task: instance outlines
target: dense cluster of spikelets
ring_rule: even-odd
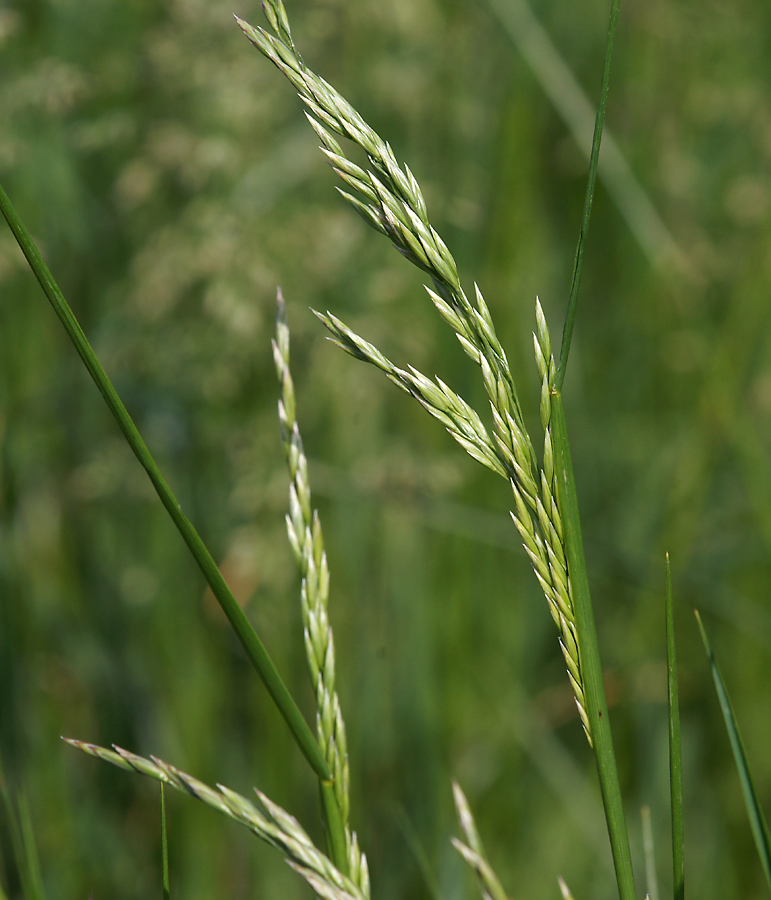
[[[440,378],[430,379],[413,368],[400,368],[331,313],[317,314],[331,332],[336,343],[352,355],[376,366],[439,420],[471,456],[511,482],[515,500],[514,520],[560,632],[560,641],[583,725],[591,744],[591,734],[586,713],[580,659],[562,525],[554,483],[553,449],[550,427],[550,395],[556,375],[549,334],[539,302],[536,306],[535,354],[541,381],[541,418],[545,434],[542,466],[538,461],[525,425],[507,357],[498,339],[491,315],[477,284],[474,303],[470,302],[459,282],[456,263],[443,240],[431,225],[422,191],[408,166],[400,167],[391,148],[334,88],[305,66],[293,42],[282,0],[267,0],[262,5],[274,34],[237,20],[251,42],[286,75],[308,108],[308,119],[322,143],[321,149],[338,175],[358,196],[341,189],[340,193],[372,227],[385,234],[406,258],[429,275],[428,294],[445,321],[452,327],[464,351],[480,366],[493,416],[492,437],[478,413]],[[371,167],[365,170],[348,159],[335,135],[346,138],[365,151]]]

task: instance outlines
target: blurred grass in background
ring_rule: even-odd
[[[447,840],[455,830],[449,780],[457,777],[469,797],[492,861],[513,897],[554,898],[560,873],[578,897],[610,898],[615,891],[595,780],[546,608],[507,514],[510,499],[497,478],[468,460],[441,428],[383,379],[332,348],[308,307],[330,308],[396,360],[439,375],[482,409],[482,383],[423,293],[420,277],[344,205],[292,89],[246,42],[230,14],[259,23],[259,3],[188,0],[8,0],[0,4],[0,176],[184,507],[223,567],[295,694],[311,706],[300,633],[298,586],[283,527],[287,485],[276,417],[277,388],[269,350],[277,283],[288,299],[300,420],[329,552],[340,692],[349,730],[354,825],[369,857],[377,897],[427,897],[417,857],[427,854],[445,900],[476,890]],[[639,806],[650,803],[664,891],[669,884],[663,597],[664,550],[672,555],[677,605],[686,799],[686,876],[694,896],[750,899],[765,890],[691,608],[705,611],[767,808],[771,797],[770,714],[771,590],[771,11],[763,0],[624,0],[606,123],[688,263],[685,268],[655,262],[633,235],[637,226],[600,186],[588,244],[577,331],[565,392],[591,578],[634,847],[640,860]],[[159,803],[153,786],[80,757],[58,741],[60,733],[158,755],[201,778],[245,792],[254,783],[309,825],[318,804],[312,777],[78,360],[5,227],[0,234],[0,748],[11,781],[28,791],[49,900],[80,897],[140,898],[160,890]],[[506,0],[289,0],[295,40],[309,63],[349,99],[414,170],[467,288],[477,279],[491,308],[534,428],[539,389],[529,339],[539,293],[556,339],[560,331],[585,187],[585,159],[505,26]],[[275,853],[206,808],[174,796],[168,805],[172,890],[180,898],[309,896]],[[598,92],[608,4],[531,0],[531,8],[590,97]],[[1,881],[18,896],[6,833],[0,827]]]

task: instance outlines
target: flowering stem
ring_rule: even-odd
[[[636,900],[629,843],[610,725],[592,606],[578,510],[578,504],[561,394],[555,390],[551,397],[554,438],[554,462],[559,506],[563,520],[568,570],[574,604],[585,700],[595,758],[597,763],[602,796],[619,891],[621,900]]]

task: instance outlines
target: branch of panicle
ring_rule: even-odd
[[[116,746],[112,749],[71,739],[65,738],[66,742],[89,755],[94,756],[125,770],[137,772],[186,793],[247,827],[260,838],[283,853],[292,867],[302,875],[320,895],[328,900],[367,900],[368,896],[356,882],[342,874],[322,852],[317,849],[297,820],[271,801],[262,793],[255,789],[262,809],[241,795],[220,784],[215,789],[169,764],[154,757],[147,759]]]

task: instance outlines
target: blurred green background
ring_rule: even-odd
[[[407,395],[331,346],[308,307],[331,309],[398,363],[437,373],[485,413],[480,377],[430,305],[418,274],[343,203],[290,84],[246,42],[230,14],[263,24],[256,0],[6,0],[0,3],[0,176],[183,505],[216,556],[306,713],[312,708],[301,642],[297,578],[284,533],[287,486],[276,416],[277,391],[270,350],[276,284],[288,299],[299,416],[330,559],[339,690],[349,728],[353,825],[370,859],[375,897],[410,900],[431,894],[419,860],[426,859],[443,900],[475,896],[476,887],[452,848],[451,777],[466,789],[493,864],[513,898],[555,898],[560,874],[579,898],[611,898],[615,891],[592,761],[576,717],[552,621],[507,514],[511,499],[505,483],[476,464]],[[623,0],[607,123],[642,187],[636,195],[627,174],[598,188],[565,396],[590,570],[635,857],[641,878],[640,806],[651,805],[662,890],[670,891],[663,613],[663,552],[673,556],[685,759],[687,881],[692,895],[723,900],[767,896],[691,608],[700,606],[735,703],[762,800],[771,808],[771,352],[771,7],[763,0]],[[256,784],[320,837],[315,781],[271,704],[3,225],[0,229],[0,748],[11,784],[29,797],[48,898],[141,898],[160,894],[158,786],[81,756],[58,740],[62,734],[160,756],[211,784],[218,780],[243,793]],[[515,15],[515,0],[287,0],[295,38],[308,63],[343,92],[411,168],[424,188],[432,221],[453,251],[467,290],[478,280],[508,352],[535,440],[538,430],[538,387],[531,347],[536,292],[559,338],[585,187],[586,160],[553,100],[576,109],[562,80],[545,93],[561,61],[593,99],[599,90],[608,0],[530,0],[557,59]],[[311,893],[270,848],[193,800],[169,798],[172,895],[181,898],[307,898]],[[12,900],[21,894],[3,823],[0,880]]]

